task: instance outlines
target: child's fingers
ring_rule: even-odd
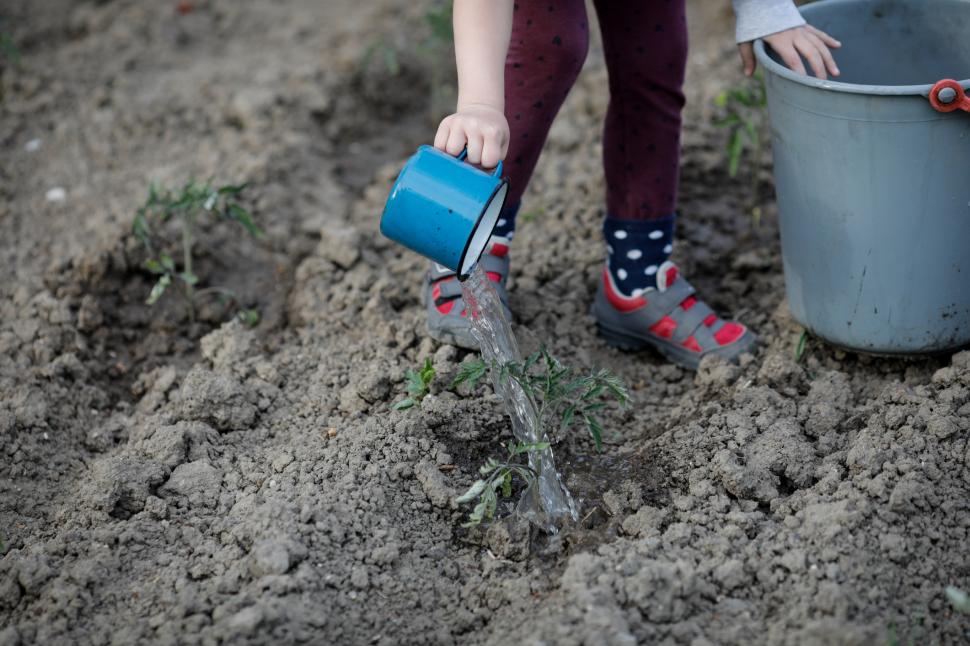
[[[840,76],[840,71],[831,52],[824,42],[818,36],[811,32],[806,35],[813,43],[823,60],[825,67],[832,76]]]
[[[465,148],[466,142],[466,138],[465,129],[459,124],[455,124],[451,129],[445,146],[445,150],[449,155],[457,156]]]
[[[746,76],[751,76],[755,71],[757,63],[753,50],[753,46],[751,42],[747,42],[739,44],[739,51],[743,66],[743,71]]]
[[[477,164],[482,164],[482,153],[484,145],[484,139],[482,135],[474,131],[467,131],[467,159],[470,163]]]
[[[808,61],[813,72],[816,77],[823,80],[827,78],[824,62],[814,43],[806,37],[795,40],[795,48]]]
[[[445,118],[439,126],[434,139],[434,147],[440,150],[444,151],[450,135],[450,118]]]
[[[798,73],[802,74],[806,74],[805,68],[797,51],[791,42],[787,42],[778,47],[772,46],[781,57],[783,61],[789,68]]]
[[[503,145],[498,137],[486,137],[484,140],[484,145],[481,164],[484,168],[494,168],[504,156]]]
[[[820,39],[826,46],[833,48],[841,48],[841,42],[825,32],[810,25],[807,25],[807,30]]]

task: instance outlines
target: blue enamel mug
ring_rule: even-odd
[[[508,192],[508,181],[501,177],[502,167],[501,161],[491,174],[465,163],[466,151],[455,157],[423,144],[406,164],[394,184],[385,206],[380,225],[382,234],[441,265],[455,272],[460,280],[465,280],[483,252],[498,220]]]

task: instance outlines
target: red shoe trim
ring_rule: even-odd
[[[432,299],[433,301],[437,301],[440,296],[440,288],[439,284],[435,283],[432,287]]]
[[[445,315],[450,313],[454,306],[456,299],[453,299],[441,304],[435,306],[438,312]]]
[[[746,329],[743,325],[733,322],[727,322],[722,327],[714,336],[715,340],[722,346],[732,343],[738,339],[744,334]]]
[[[668,287],[672,285],[676,279],[678,274],[677,266],[670,266],[666,271],[666,284]]]
[[[664,316],[662,319],[649,328],[650,332],[662,338],[666,339],[670,339],[677,326],[676,322],[670,316]]]
[[[488,278],[494,282],[501,282],[501,276],[499,273],[495,272],[487,272],[487,274]]]
[[[467,316],[467,311],[466,309],[462,309],[460,313],[460,316],[465,317]],[[454,302],[453,300],[452,302]]]
[[[506,256],[509,250],[509,246],[504,244],[494,243],[489,251],[490,254],[500,258]]]
[[[717,322],[718,318],[715,314],[710,314],[702,323],[707,327],[711,327]]]
[[[682,344],[686,348],[691,350],[695,352],[701,352],[701,348],[693,335],[688,337]]]
[[[695,296],[691,295],[684,299],[681,304],[682,309],[686,311],[692,308],[696,304],[697,300]]]
[[[614,308],[621,312],[630,312],[645,306],[647,303],[646,299],[641,296],[633,297],[626,297],[617,292],[613,284],[607,268],[603,269],[603,279],[605,294],[607,299]]]

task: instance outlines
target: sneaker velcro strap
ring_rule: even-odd
[[[510,260],[508,256],[500,257],[489,254],[485,254],[480,262],[486,272],[498,273],[504,280],[508,276],[510,265]]]
[[[672,339],[676,342],[682,343],[699,328],[704,327],[703,322],[709,316],[714,313],[712,309],[704,303],[700,301],[696,301],[690,309],[686,310],[678,304],[669,315],[677,325],[673,333]]]
[[[645,313],[649,313],[647,325],[652,326],[675,311],[685,299],[694,294],[695,290],[685,279],[679,278],[671,286],[664,291],[651,290],[643,294],[648,304]]]
[[[439,298],[443,298],[447,299],[462,296],[461,284],[457,280],[441,282],[438,287],[439,291]]]

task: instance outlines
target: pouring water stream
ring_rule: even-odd
[[[513,434],[518,441],[531,444],[548,441],[545,429],[541,428],[536,403],[517,381],[501,374],[497,367],[522,360],[518,345],[496,290],[479,262],[472,270],[469,277],[461,283],[462,295],[468,309],[468,319],[472,326],[472,333],[479,342],[483,359],[490,368],[490,375],[496,392],[502,399],[512,423]],[[538,475],[536,482],[523,493],[517,507],[519,513],[547,531],[554,533],[556,529],[555,519],[566,516],[576,520],[578,515],[575,503],[556,469],[552,449],[528,452],[529,465]]]

